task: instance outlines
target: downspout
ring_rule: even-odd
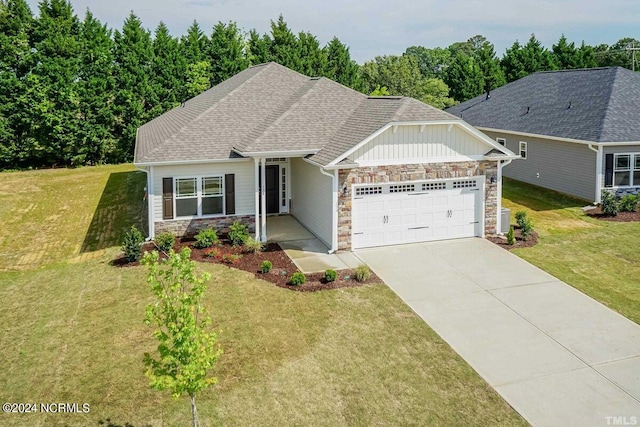
[[[332,240],[332,246],[327,253],[334,253],[337,249],[337,242],[338,238],[337,234],[338,222],[338,170],[336,169],[333,174],[327,172],[321,167],[319,167],[319,171],[324,175],[330,177],[332,180]]]
[[[149,169],[139,167],[134,165],[135,169],[139,171],[144,172],[147,176],[147,182],[146,189],[148,208],[148,232],[149,236],[144,240],[148,241],[152,240],[155,236],[155,229],[153,219],[153,167],[151,166],[148,167]]]
[[[596,152],[596,173],[595,196],[595,203],[601,203],[601,191],[602,177],[603,155],[603,146],[600,144],[589,144],[588,148],[595,152]],[[597,149],[593,147],[596,145]]]
[[[497,191],[498,196],[497,199],[497,207],[496,230],[496,234],[501,235],[503,234],[501,225],[502,219],[502,168],[510,164],[514,159],[509,159],[504,161],[498,161],[497,181],[498,186]]]

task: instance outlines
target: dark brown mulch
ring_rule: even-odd
[[[124,256],[120,256],[111,262],[111,265],[118,267],[130,267],[137,266],[141,265],[139,261],[132,262],[132,263],[128,262]],[[145,252],[150,252],[154,250],[158,250],[153,242],[147,242],[142,245],[142,255]],[[160,252],[161,258],[166,258],[166,256],[163,256],[162,252]]]
[[[221,240],[219,244],[212,248],[202,249],[193,247],[195,240],[191,238],[178,239],[174,247],[174,251],[179,251],[184,247],[189,247],[191,251],[191,259],[195,261],[217,263],[252,273],[258,278],[273,283],[277,286],[295,291],[310,292],[329,289],[335,289],[360,286],[375,283],[381,283],[380,279],[373,272],[367,281],[359,282],[355,280],[352,270],[339,270],[337,279],[333,282],[327,283],[324,279],[324,273],[306,274],[306,281],[303,285],[293,286],[288,284],[292,274],[298,271],[297,267],[277,243],[269,243],[263,251],[255,253],[245,253],[241,247],[234,247],[225,240]],[[241,255],[237,261],[226,263],[219,257],[212,257],[205,254],[211,249],[218,249],[220,254]],[[125,259],[121,257],[113,261],[113,265],[121,267],[139,265],[139,262],[127,263]],[[260,264],[267,259],[273,266],[271,272],[265,273],[260,272]],[[158,250],[153,243],[144,243],[142,251]]]
[[[537,232],[533,231],[531,235],[528,240],[523,240],[521,231],[518,225],[514,225],[514,236],[516,240],[515,245],[508,245],[507,241],[505,236],[487,236],[486,239],[492,242],[505,249],[510,250],[517,248],[522,248],[531,247],[537,244],[538,238]]]
[[[615,216],[610,216],[603,213],[600,207],[596,207],[585,212],[586,215],[590,217],[595,218],[602,220],[616,222],[631,222],[640,221],[640,211],[632,212],[620,212]]]

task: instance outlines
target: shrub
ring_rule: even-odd
[[[337,277],[337,273],[335,270],[331,269],[327,269],[325,272],[325,275],[324,275],[326,282],[331,282],[335,281]]]
[[[242,257],[242,255],[238,254],[223,253],[221,257],[221,261],[226,264],[234,264],[238,262]]]
[[[198,248],[208,248],[214,246],[219,240],[216,230],[212,228],[208,228],[200,231],[195,237],[196,241],[195,246]]]
[[[354,273],[355,280],[359,282],[363,282],[369,279],[371,275],[371,272],[369,268],[366,264],[362,264],[355,268]]]
[[[531,219],[529,218],[525,218],[522,223],[521,226],[521,232],[523,240],[527,241],[530,238],[533,231],[533,223]]]
[[[175,237],[172,233],[168,232],[164,232],[155,236],[154,240],[159,249],[164,252],[168,252],[173,246],[175,242]]]
[[[263,245],[261,241],[256,240],[252,237],[249,236],[244,243],[244,251],[248,253],[256,253],[262,250],[263,249]]]
[[[204,253],[205,257],[210,257],[215,259],[220,260],[222,256],[222,252],[220,248],[218,248],[214,247],[214,248],[207,249]]]
[[[305,283],[306,279],[305,275],[302,272],[298,271],[294,273],[293,273],[291,277],[290,282],[291,285],[296,286],[301,285]]]
[[[619,208],[617,200],[614,191],[604,190],[602,192],[601,202],[600,206],[602,211],[605,215],[611,216],[615,216],[618,214]]]
[[[527,212],[522,210],[515,213],[515,218],[518,225],[521,229],[523,226],[523,225],[527,218]]]
[[[233,246],[240,246],[244,244],[249,237],[248,226],[238,221],[235,221],[231,226],[228,235],[228,237],[231,242]]]
[[[514,229],[512,225],[506,235],[507,244],[509,245],[513,245],[515,244]]]
[[[270,272],[273,267],[273,266],[272,262],[268,260],[264,260],[260,265],[260,269],[262,273],[266,273]]]
[[[637,195],[624,195],[620,200],[618,205],[619,207],[619,211],[626,212],[636,212],[638,208],[638,205],[640,201],[640,197]]]
[[[130,231],[126,233],[122,240],[122,250],[124,254],[125,259],[129,262],[134,262],[139,260],[141,256],[141,245],[144,241],[144,237],[140,231],[136,226],[132,225]]]

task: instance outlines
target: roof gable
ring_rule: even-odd
[[[491,92],[489,99],[485,94],[462,103],[447,110],[475,126],[597,142],[640,141],[640,128],[635,125],[640,117],[640,75],[620,67],[586,69],[536,73],[510,83]]]

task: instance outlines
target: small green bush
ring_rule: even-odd
[[[507,243],[509,245],[513,245],[515,244],[514,229],[512,225],[506,235]]]
[[[298,272],[293,273],[290,280],[290,284],[294,286],[298,286],[304,284],[306,280],[305,276],[302,272],[298,271]]]
[[[261,272],[266,274],[266,273],[270,272],[273,267],[273,266],[272,262],[268,260],[264,260],[260,265],[260,268]]]
[[[359,282],[363,282],[369,279],[371,275],[371,272],[369,267],[365,264],[362,264],[355,268],[354,273],[355,280]]]
[[[216,230],[212,228],[208,228],[200,231],[195,237],[196,240],[195,247],[200,248],[208,248],[214,246],[219,240]]]
[[[132,225],[130,231],[126,233],[122,240],[122,250],[124,254],[125,259],[129,262],[134,262],[139,260],[141,256],[141,246],[144,241],[144,237],[140,231],[136,226]]]
[[[172,233],[168,232],[164,232],[156,235],[154,240],[159,249],[164,252],[168,252],[173,246],[175,242],[175,237]]]
[[[618,205],[619,207],[619,211],[624,212],[636,212],[638,208],[638,205],[640,201],[640,197],[637,195],[624,195],[620,200]]]
[[[604,190],[602,192],[601,202],[600,206],[602,211],[605,215],[612,216],[617,216],[619,209],[618,203],[614,191]]]
[[[247,225],[244,224],[236,220],[231,226],[228,235],[228,237],[231,242],[233,246],[239,246],[244,245],[249,237],[249,233]]]
[[[326,282],[331,282],[335,281],[337,277],[337,273],[335,270],[331,269],[327,269],[325,272],[325,278]]]
[[[525,222],[527,218],[527,214],[526,211],[521,210],[521,211],[516,212],[515,215],[516,222],[521,229],[523,227],[523,223]]]
[[[249,253],[256,253],[262,250],[263,246],[262,242],[259,241],[254,239],[253,237],[249,236],[244,243],[244,252]]]
[[[533,223],[531,219],[529,218],[525,218],[522,223],[521,226],[521,232],[523,240],[527,241],[531,236],[533,231]]]

